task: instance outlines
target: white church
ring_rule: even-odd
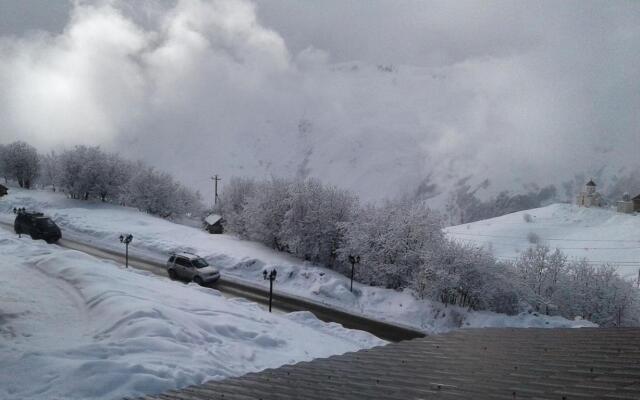
[[[577,199],[577,204],[582,207],[601,207],[604,205],[604,201],[600,193],[596,191],[596,185],[593,180],[589,180],[585,185],[584,189],[578,194]]]

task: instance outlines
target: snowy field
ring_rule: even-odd
[[[267,313],[253,303],[239,299],[226,299],[216,290],[178,282],[97,259],[82,253],[16,236],[0,229],[0,399],[114,399],[162,391],[292,363],[381,345],[385,342],[365,332],[348,330],[337,324],[325,323],[305,312],[280,315]]]
[[[177,224],[132,209],[97,202],[72,200],[56,193],[45,191],[11,189],[9,195],[0,200],[0,220],[7,222],[13,221],[12,207],[23,207],[43,211],[52,217],[63,229],[63,237],[76,238],[104,247],[122,249],[117,237],[124,231],[135,235],[130,251],[165,262],[170,251],[185,250],[199,254],[221,269],[223,275],[248,282],[255,285],[269,285],[263,280],[262,270],[276,268],[278,273],[275,289],[357,313],[418,328],[428,333],[438,333],[461,327],[488,327],[492,326],[533,327],[569,327],[590,325],[585,321],[571,321],[558,317],[550,317],[527,314],[511,317],[490,312],[469,312],[465,309],[417,299],[408,291],[401,292],[354,283],[354,293],[349,292],[349,279],[329,269],[307,263],[283,253],[277,252],[257,243],[241,240],[231,235],[211,235],[200,229]]]
[[[468,243],[480,245],[492,251],[497,258],[507,260],[514,260],[538,238],[541,244],[549,246],[552,250],[558,248],[572,259],[578,260],[584,258],[594,264],[608,263],[615,266],[620,274],[625,277],[636,279],[640,265],[640,215],[620,214],[611,209],[585,208],[567,204],[553,204],[545,207],[514,213],[494,218],[451,227],[444,229],[449,237]]]

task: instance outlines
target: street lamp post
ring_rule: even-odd
[[[13,211],[13,213],[17,215],[25,212],[25,208],[15,208],[14,206]],[[21,238],[21,235],[22,231],[20,230],[16,230],[16,231],[18,234],[19,238]]]
[[[358,254],[357,256],[349,255],[348,258],[352,266],[351,273],[351,277],[350,290],[352,293],[353,289],[354,269],[356,263],[357,264],[360,263],[360,257]]]
[[[128,268],[128,247],[134,237],[130,234],[121,234],[119,237],[120,242],[125,244],[125,267]]]
[[[269,302],[269,312],[273,311],[272,310],[273,287],[273,283],[276,278],[277,272],[274,268],[268,273],[265,269],[263,272],[264,281],[268,279],[270,281]]]

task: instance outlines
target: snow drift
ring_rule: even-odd
[[[0,228],[0,353],[0,399],[114,399],[164,391],[210,380],[240,375],[278,366],[385,344],[385,342],[365,332],[348,330],[339,325],[321,322],[309,313],[269,314],[253,303],[240,299],[226,299],[216,290],[176,282],[144,272],[130,269],[80,253],[25,238],[19,239]]]

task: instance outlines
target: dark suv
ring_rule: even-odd
[[[17,234],[26,234],[30,235],[32,239],[42,239],[50,243],[58,241],[61,237],[61,231],[57,225],[49,218],[38,212],[29,212],[24,209],[14,209],[14,211],[17,215],[14,224],[14,229]]]

